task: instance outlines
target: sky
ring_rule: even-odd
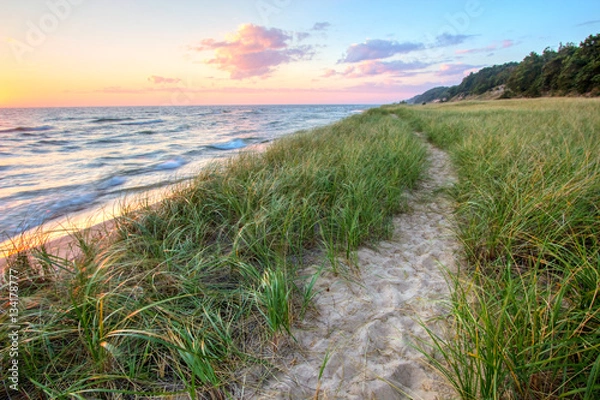
[[[556,49],[561,42],[578,44],[591,34],[600,32],[600,1],[512,0],[383,1],[379,0],[230,0],[215,1],[193,0],[0,0],[0,107],[31,107],[246,104],[385,104],[403,100],[436,86],[457,84],[467,75],[484,67],[522,59],[533,50],[540,53],[547,47]]]

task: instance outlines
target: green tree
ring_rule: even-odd
[[[542,75],[541,88],[543,92],[554,95],[563,95],[569,92],[573,88],[567,87],[562,88],[560,78],[563,70],[577,49],[575,45],[571,43],[564,45],[561,43],[557,52],[554,51],[547,48],[544,52],[542,56],[544,59],[544,65],[542,69]]]
[[[544,63],[543,57],[532,51],[514,70],[507,82],[507,86],[514,94],[529,97],[539,97],[541,94],[542,70]]]
[[[579,63],[581,67],[575,78],[575,87],[579,93],[588,93],[600,89],[600,34],[595,35],[590,35],[586,40],[581,43],[579,48],[576,53]]]

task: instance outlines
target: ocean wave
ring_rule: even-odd
[[[31,148],[30,152],[32,153],[39,154],[47,154],[52,152],[53,151],[43,148]]]
[[[53,118],[49,118],[45,120],[48,121],[71,121],[84,120],[88,118],[83,117],[55,117]]]
[[[223,136],[238,136],[236,137],[257,133],[257,130],[255,129],[243,129],[239,130],[235,130],[231,132],[223,134]],[[250,137],[244,137],[244,139],[250,139]]]
[[[180,125],[179,127],[169,130],[168,132],[172,133],[185,131],[186,130],[190,129],[192,127],[188,124],[183,124],[185,125]]]
[[[219,150],[230,150],[239,149],[243,148],[247,146],[246,142],[242,139],[236,139],[224,143],[220,143],[209,145],[207,147]]]
[[[206,149],[204,148],[194,148],[192,149],[187,151],[182,154],[187,157],[192,158],[206,154]]]
[[[107,162],[120,161],[124,160],[124,156],[120,155],[107,155],[103,156],[97,157],[95,161],[93,162],[99,163],[97,162],[104,163],[105,161]]]
[[[114,187],[123,185],[127,180],[125,177],[119,176],[114,176],[104,180],[98,185],[98,189],[103,190],[105,190]]]
[[[157,131],[151,130],[144,130],[136,132],[136,134],[146,135],[150,135],[158,133]]]
[[[46,145],[63,146],[70,144],[70,142],[65,140],[61,140],[45,139],[37,142],[36,144]]]
[[[65,146],[61,149],[58,151],[66,153],[74,152],[82,150],[81,146],[75,145],[69,145]]]
[[[33,132],[46,131],[54,129],[56,127],[49,125],[41,125],[43,126],[31,127],[18,127],[9,129],[1,130],[0,129],[0,133],[22,132]]]
[[[46,201],[42,200],[30,203],[24,208],[19,206],[13,207],[7,207],[3,212],[2,218],[0,218],[0,234],[13,237],[40,226],[47,222],[70,213],[80,211],[88,208],[94,205],[98,197],[97,193],[89,192],[88,193],[74,194],[68,197],[56,198],[52,201]]]
[[[56,194],[72,192],[81,188],[81,185],[73,184],[71,185],[67,185],[44,188],[35,189],[29,190],[24,190],[14,193],[7,197],[12,201],[15,200],[30,199],[41,198],[54,197]]]
[[[103,161],[100,161],[96,159],[94,160],[93,160],[88,163],[82,165],[82,168],[86,169],[89,168],[94,169],[101,168],[107,166],[107,163]]]
[[[128,126],[145,125],[155,124],[164,122],[164,120],[160,119],[154,119],[156,120],[139,121],[135,122],[121,123],[120,125]]]
[[[115,122],[130,121],[134,119],[129,117],[125,118],[121,118],[107,117],[103,117],[105,118],[100,118],[92,120],[91,122],[94,123],[113,123]]]
[[[89,141],[88,144],[112,144],[123,143],[123,140],[118,139],[113,137],[102,137],[104,138],[100,138],[93,140]]]
[[[168,170],[175,169],[179,168],[187,163],[187,161],[180,157],[176,157],[178,158],[171,159],[163,162],[155,166],[154,170]]]
[[[83,210],[90,207],[98,198],[98,194],[91,192],[70,196],[67,198],[60,199],[49,204],[45,208],[45,220],[49,220],[74,212]]]
[[[94,201],[97,197],[97,193],[86,193],[79,195],[71,196],[68,198],[62,199],[53,203],[52,208],[57,211],[61,211],[65,210],[72,211],[75,209],[80,209],[79,205],[80,206],[85,205]]]

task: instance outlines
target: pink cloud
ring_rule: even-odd
[[[181,79],[177,78],[168,78],[154,75],[150,77],[149,76],[148,81],[154,84],[175,84],[181,82]]]
[[[418,71],[427,67],[431,64],[416,61],[414,62],[404,62],[399,60],[393,61],[368,60],[356,65],[346,67],[344,71],[340,72],[332,69],[327,70],[322,77],[329,77],[339,75],[349,78],[358,78],[381,75],[400,76],[413,76],[419,73]]]
[[[454,76],[458,75],[463,76],[468,72],[474,72],[480,69],[480,66],[471,65],[460,63],[456,64],[442,64],[439,71],[434,75],[441,77]]]
[[[404,62],[399,60],[397,61],[391,61],[387,62],[379,61],[368,61],[357,66],[358,72],[360,76],[369,76],[386,74],[399,75],[405,76],[413,71],[422,69],[428,66],[429,64],[418,62]]]
[[[201,45],[192,49],[199,51],[214,51],[214,58],[205,62],[209,64],[216,65],[219,70],[229,72],[232,79],[243,79],[253,77],[266,77],[279,65],[312,57],[312,49],[309,45],[292,48],[288,44],[292,37],[281,30],[274,28],[268,29],[264,27],[251,24],[243,24],[227,41],[217,41],[213,39],[205,39],[201,41]]]
[[[503,40],[502,43],[501,47],[503,48],[507,48],[511,47],[515,45],[514,41],[510,40]]]
[[[322,77],[327,78],[337,75],[339,73],[335,70],[333,69],[329,69],[325,71],[325,72],[322,76]]]

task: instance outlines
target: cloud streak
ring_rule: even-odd
[[[362,61],[384,59],[400,54],[405,54],[416,51],[425,49],[424,43],[406,42],[401,43],[393,40],[386,40],[374,39],[365,41],[364,43],[354,44],[347,49],[346,54],[342,60],[339,61],[342,63],[357,63]]]
[[[329,22],[317,22],[319,23],[315,23],[312,29],[314,31],[324,31],[328,29],[331,25]]]
[[[439,77],[445,77],[464,76],[466,72],[473,72],[481,68],[481,66],[471,65],[460,63],[456,64],[442,64],[439,71],[435,75]]]
[[[181,82],[181,79],[177,78],[170,78],[153,75],[148,78],[148,81],[154,84],[176,84]]]
[[[447,33],[442,34],[436,37],[436,41],[434,47],[447,47],[457,45],[463,43],[470,38],[477,35],[459,35],[461,34],[454,35]]]
[[[214,58],[207,60],[207,64],[215,65],[219,69],[230,74],[231,79],[238,80],[254,77],[268,77],[279,65],[305,59],[310,59],[314,53],[311,46],[303,46],[291,47],[289,43],[292,39],[292,36],[277,28],[270,29],[252,24],[244,24],[226,41],[217,41],[213,39],[203,39],[200,44],[192,49],[199,52],[208,51],[214,51]]]
[[[431,65],[432,64],[417,61],[411,62],[405,62],[400,60],[390,61],[370,60],[361,63],[357,65],[349,66],[342,72],[338,72],[332,69],[326,71],[322,77],[343,76],[349,78],[359,78],[382,75],[387,75],[397,77],[404,77],[417,75],[419,70],[421,70]]]
[[[463,43],[475,35],[464,35],[458,34],[454,35],[447,33],[435,37],[435,42],[428,44],[420,42],[400,42],[393,40],[370,39],[362,43],[354,44],[348,47],[344,56],[338,63],[357,63],[370,60],[379,60],[389,58],[397,55],[406,54],[430,48],[437,48],[455,46]]]
[[[592,21],[588,21],[575,25],[578,27],[592,25],[600,24],[600,20],[590,20]]]
[[[457,50],[455,54],[470,54],[488,52],[494,51],[496,50],[509,48],[514,46],[518,44],[511,40],[505,40],[500,43],[494,43],[485,47],[480,48],[466,49]]]

